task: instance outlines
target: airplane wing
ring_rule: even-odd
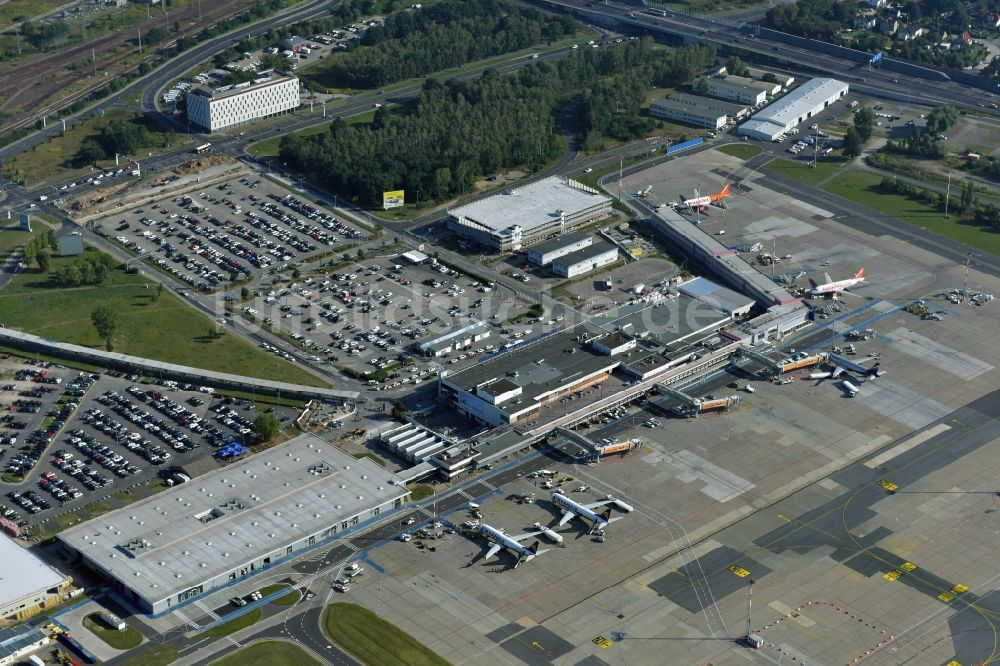
[[[834,282],[833,281],[828,272],[824,272],[825,282],[825,284],[830,284],[828,283]]]
[[[613,500],[607,500],[607,499],[598,502],[582,505],[587,509],[592,511],[597,508],[605,506],[614,502]]]
[[[557,526],[562,526],[568,523],[576,514],[570,511],[564,510],[562,517],[561,517]]]
[[[839,377],[844,371],[844,366],[837,365],[835,369],[831,372],[830,377],[835,378]]]
[[[540,529],[535,531],[529,532],[513,536],[509,536],[509,538],[515,541],[519,542],[525,539],[536,536],[541,533]]]
[[[490,547],[484,557],[484,559],[488,559],[492,557],[497,554],[497,552],[503,547],[499,544],[493,543]]]

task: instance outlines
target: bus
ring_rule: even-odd
[[[207,144],[200,145],[195,148],[194,151],[197,154],[201,154],[207,152],[211,149],[211,143],[205,143]]]

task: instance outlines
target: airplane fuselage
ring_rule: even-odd
[[[498,545],[524,558],[529,559],[536,554],[532,549],[522,545],[501,531],[486,524],[481,524],[479,527],[480,534],[489,541]]]
[[[601,516],[597,514],[578,503],[559,493],[553,493],[552,498],[554,503],[561,508],[574,514],[583,519],[602,526],[607,525],[607,521]]]
[[[841,292],[865,281],[863,277],[861,278],[852,278],[824,284],[816,286],[812,291],[812,295],[822,295]]]

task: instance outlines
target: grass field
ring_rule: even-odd
[[[882,176],[860,171],[851,171],[842,174],[824,186],[825,190],[869,207],[879,212],[995,255],[1000,256],[1000,235],[990,229],[973,224],[968,220],[954,216],[950,219],[945,219],[942,212],[932,207],[899,195],[883,194],[877,190]]]
[[[274,584],[260,589],[261,596],[265,597],[283,590],[288,590],[288,593],[274,599],[269,603],[279,606],[289,606],[293,605],[299,600],[300,596],[298,591],[293,589],[288,585],[284,584]]]
[[[321,662],[316,660],[301,648],[293,644],[282,641],[265,641],[246,647],[217,661],[213,662],[212,666],[319,666]]]
[[[177,649],[169,645],[159,645],[149,650],[145,651],[140,654],[121,662],[119,666],[167,666],[175,661],[180,657]]]
[[[97,612],[86,616],[83,620],[83,626],[100,638],[111,647],[123,651],[133,649],[142,643],[143,638],[141,633],[132,627],[128,627],[120,631],[106,624]]]
[[[11,222],[4,220],[5,224],[0,227],[0,261],[3,261],[12,254],[14,250],[22,245],[34,235],[29,232],[20,230],[16,216]]]
[[[216,626],[202,633],[203,636],[220,637],[227,636],[243,629],[251,626],[261,620],[262,616],[262,612],[260,608],[256,608],[226,623]]]
[[[420,501],[434,495],[434,487],[428,484],[418,484],[410,485],[411,494],[410,501]]]
[[[715,150],[734,157],[745,159],[749,159],[756,156],[762,152],[762,148],[760,146],[746,142],[739,142],[716,147]]]
[[[373,453],[369,452],[364,452],[362,453],[357,453],[352,455],[357,459],[364,458],[368,458],[375,462],[382,467],[386,467],[386,463],[384,459]]]
[[[301,369],[259,349],[229,331],[217,339],[210,339],[207,332],[216,328],[211,319],[197,312],[166,291],[154,302],[155,286],[142,276],[125,274],[123,270],[115,269],[105,285],[74,288],[56,288],[47,275],[35,271],[18,274],[0,293],[0,321],[7,327],[59,340],[102,349],[104,345],[90,320],[90,314],[98,304],[108,304],[119,312],[121,320],[120,332],[115,336],[114,351],[207,369],[317,386],[322,385],[321,380]],[[71,260],[56,257],[52,262],[53,271]]]
[[[839,162],[819,161],[816,168],[811,168],[810,163],[793,161],[782,158],[778,158],[768,163],[764,169],[773,173],[800,181],[806,184],[815,185],[836,174],[841,167]]]
[[[46,182],[66,179],[78,174],[89,174],[92,168],[88,166],[80,167],[74,164],[75,156],[86,139],[98,137],[111,120],[129,119],[135,117],[134,113],[126,109],[111,108],[102,117],[97,116],[77,124],[65,132],[6,161],[3,166],[3,173],[16,179],[27,178],[27,187],[33,187]],[[144,154],[151,152],[155,154],[169,148],[194,144],[194,140],[182,134],[156,131],[150,128],[152,141],[150,146],[142,149]],[[111,159],[102,161],[99,165],[106,168],[114,168],[114,155]]]
[[[448,662],[403,631],[363,607],[347,603],[335,603],[327,607],[323,612],[322,625],[327,635],[334,641],[368,666],[448,666]]]

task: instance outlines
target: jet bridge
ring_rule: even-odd
[[[742,344],[736,352],[741,356],[756,362],[764,366],[765,372],[771,376],[776,376],[783,372],[782,365],[760,352]]]

